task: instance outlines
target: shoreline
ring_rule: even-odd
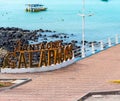
[[[31,30],[25,30],[21,28],[11,27],[12,28],[8,27],[4,28],[5,27],[0,27],[0,38],[1,36],[0,43],[0,50],[1,48],[0,52],[1,56],[0,54],[0,66],[4,65],[3,64],[4,58],[6,56],[7,52],[13,52],[17,41],[21,41],[22,46],[23,45],[27,44],[25,45],[32,44],[40,44],[41,42],[43,43],[52,42],[50,41],[54,42],[55,40],[52,39],[61,40],[62,42],[63,47],[64,45],[68,45],[70,43],[74,45],[74,49],[78,47],[78,46],[74,44],[78,41],[73,40],[70,42],[65,42],[64,39],[67,40],[65,39],[69,39],[70,36],[68,34],[62,33],[56,33],[56,31],[46,30],[41,29],[35,30],[29,31]],[[47,33],[51,33],[51,35],[47,35]],[[51,37],[51,41],[50,39]]]
[[[81,51],[82,41],[78,40],[74,40],[73,36],[74,37],[78,37],[73,34],[70,35],[65,33],[58,33],[55,31],[39,29],[37,30],[26,30],[21,28],[13,27],[9,27],[3,28],[5,27],[0,27],[0,38],[1,36],[0,42],[0,46],[1,52],[0,52],[1,54],[4,53],[3,55],[0,55],[0,65],[2,65],[4,58],[5,54],[7,53],[6,51],[12,52],[14,49],[14,44],[16,44],[16,41],[20,40],[22,43],[23,44],[38,44],[42,42],[47,43],[47,42],[51,42],[52,40],[52,42],[60,40],[62,41],[63,46],[66,45],[68,45],[70,42],[73,46],[73,49],[75,57],[81,57]],[[90,41],[90,42],[85,40],[85,46],[89,48],[89,49],[86,49],[86,53],[87,52],[89,51],[92,46],[91,44],[94,43],[97,47],[100,46],[100,42],[94,41]]]

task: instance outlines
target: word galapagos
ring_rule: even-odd
[[[23,44],[19,41],[17,41],[15,46],[14,47],[14,51],[12,52],[7,52],[9,53],[5,56],[3,64],[3,68],[21,68],[25,67],[26,68],[30,67],[30,68],[34,67],[51,66],[52,64],[56,65],[54,64],[59,64],[70,59],[72,59],[73,55],[73,48],[72,44],[64,45],[63,46],[62,41],[58,41],[45,43],[43,42],[44,43],[34,44]]]

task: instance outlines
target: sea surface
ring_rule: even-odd
[[[56,31],[59,33],[63,33],[74,34],[78,37],[76,37],[77,40],[81,40],[81,17],[78,15],[81,13],[82,5],[82,0],[0,0],[0,27],[19,27],[25,29],[33,30],[42,28],[43,29],[47,29]],[[120,34],[120,0],[109,0],[105,1],[99,0],[85,0],[85,6],[86,10],[85,11],[86,15],[92,14],[92,16],[86,16],[85,21],[85,40],[100,40],[105,39],[108,37],[115,37],[116,34]],[[24,12],[26,7],[25,4],[29,4],[30,3],[36,3],[43,4],[46,8],[47,6],[48,10],[43,12],[33,13]]]

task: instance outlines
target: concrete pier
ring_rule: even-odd
[[[89,92],[100,91],[105,91],[118,90],[120,89],[120,85],[118,84],[114,84],[109,81],[113,80],[120,79],[120,45],[117,45],[117,46],[110,48],[97,54],[93,55],[67,67],[62,69],[56,70],[51,72],[35,73],[15,74],[0,74],[0,77],[1,79],[6,78],[30,78],[33,80],[32,81],[24,85],[18,87],[11,90],[7,90],[2,92],[0,92],[0,101],[76,101]]]

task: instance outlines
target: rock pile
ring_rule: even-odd
[[[39,39],[40,37],[43,42],[45,42],[43,41],[47,42],[49,37],[50,40],[50,38],[53,39],[53,38],[58,40],[62,40],[64,45],[69,44],[69,43],[65,42],[64,43],[64,38],[66,41],[66,38],[69,38],[69,35],[64,33],[56,33],[56,31],[46,30],[41,29],[37,30],[26,30],[19,28],[13,27],[9,27],[3,28],[5,27],[0,27],[0,64],[1,66],[3,61],[5,54],[6,56],[7,51],[11,51],[10,52],[14,50],[14,45],[17,43],[15,42],[19,40],[23,43],[21,44],[29,44],[29,40],[34,41],[38,41],[38,37]],[[75,46],[74,47],[74,48],[78,47],[74,45],[77,43],[77,41],[73,40],[70,43],[71,43]],[[46,34],[49,33],[53,33],[49,35]]]

